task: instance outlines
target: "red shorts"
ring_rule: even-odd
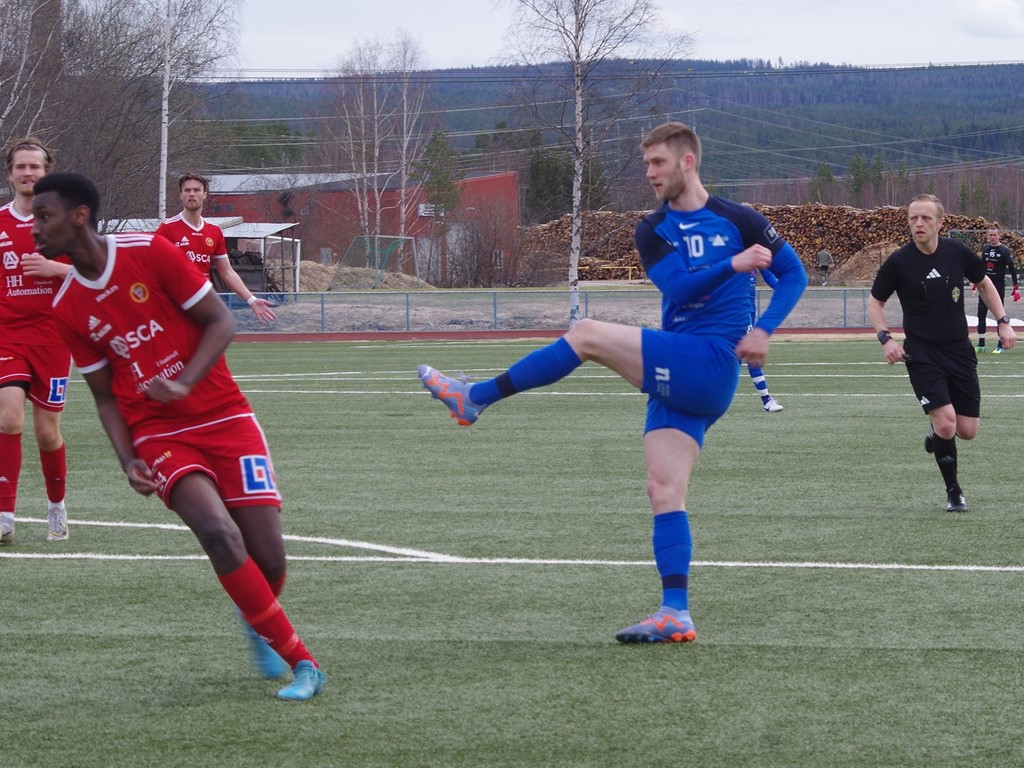
[[[159,485],[157,494],[168,507],[171,491],[178,480],[193,472],[203,472],[213,479],[226,506],[230,509],[252,506],[272,506],[280,509],[281,500],[265,434],[253,414],[244,414],[173,432],[141,438],[135,444],[137,456],[147,463]]]
[[[0,341],[0,386],[27,384],[27,395],[34,405],[49,411],[60,412],[64,409],[71,366],[71,355],[66,348],[58,346],[42,346],[34,345],[6,346]]]

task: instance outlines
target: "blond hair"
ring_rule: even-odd
[[[701,158],[701,142],[695,131],[684,123],[678,122],[667,122],[656,127],[647,134],[641,144],[641,148],[645,150],[657,144],[665,143],[678,158],[687,153],[693,154],[695,161],[695,167],[699,169]]]
[[[940,219],[944,218],[945,212],[944,208],[939,198],[932,194],[925,193],[914,196],[910,202],[928,202],[932,203],[936,206],[938,218]]]
[[[27,136],[14,139],[8,144],[6,152],[6,167],[9,174],[12,171],[14,162],[14,155],[17,151],[24,150],[31,150],[43,152],[44,158],[44,170],[49,173],[54,163],[52,150],[39,139],[31,136]]]

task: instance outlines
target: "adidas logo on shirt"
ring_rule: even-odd
[[[942,278],[941,274],[937,271],[938,270],[934,268],[927,274],[926,279]]]

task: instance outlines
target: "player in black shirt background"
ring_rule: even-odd
[[[999,228],[990,228],[986,234],[986,243],[982,249],[982,259],[985,265],[987,276],[991,279],[1001,298],[1005,299],[1005,278],[1008,270],[1010,274],[1013,288],[1012,297],[1014,302],[1019,301],[1020,295],[1018,276],[1012,253],[1006,245],[1000,243]],[[977,315],[978,343],[975,352],[980,353],[986,352],[985,339],[988,308],[983,297],[979,296]],[[999,342],[992,352],[998,354],[1003,352],[1003,345]],[[993,317],[999,316],[994,313]]]

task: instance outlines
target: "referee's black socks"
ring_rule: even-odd
[[[934,456],[941,473],[947,489],[959,488],[957,477],[957,452],[955,438],[945,439],[935,435],[933,440],[934,450]]]

